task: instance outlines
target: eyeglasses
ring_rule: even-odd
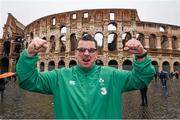
[[[82,53],[84,53],[87,49],[89,53],[93,53],[98,49],[92,48],[77,48],[78,51]]]

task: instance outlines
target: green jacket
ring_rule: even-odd
[[[155,74],[155,70],[151,63],[149,56],[147,56],[145,60],[141,62],[134,60],[132,73],[131,71],[119,70],[111,67],[103,66],[98,66],[94,64],[90,70],[85,70],[81,69],[79,65],[69,68],[54,69],[53,71],[39,72],[36,67],[36,64],[38,60],[38,55],[32,57],[28,57],[26,51],[23,51],[19,59],[16,67],[16,71],[18,76],[18,82],[20,87],[29,91],[42,93],[45,94],[52,94],[53,96],[54,104],[55,118],[59,118],[62,119],[66,118],[70,119],[74,118],[83,119],[118,119],[122,118],[122,93],[126,91],[134,90],[139,89],[149,84]]]

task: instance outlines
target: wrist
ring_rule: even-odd
[[[146,50],[142,53],[144,54],[137,54],[136,57],[137,59],[141,59],[147,56],[148,52]]]
[[[28,49],[26,49],[26,52],[29,57],[31,57],[35,56],[36,53],[29,53]]]

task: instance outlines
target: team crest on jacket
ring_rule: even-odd
[[[99,82],[101,86],[104,85],[104,79],[101,78],[100,77]]]
[[[69,80],[69,85],[75,86],[74,85],[77,83],[73,80]]]

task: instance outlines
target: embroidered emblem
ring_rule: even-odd
[[[105,87],[101,88],[101,93],[102,95],[106,95],[107,93],[107,91]]]
[[[74,86],[76,84],[74,80],[69,80],[69,84]]]
[[[101,77],[99,80],[99,82],[101,86],[104,85],[104,81]]]

